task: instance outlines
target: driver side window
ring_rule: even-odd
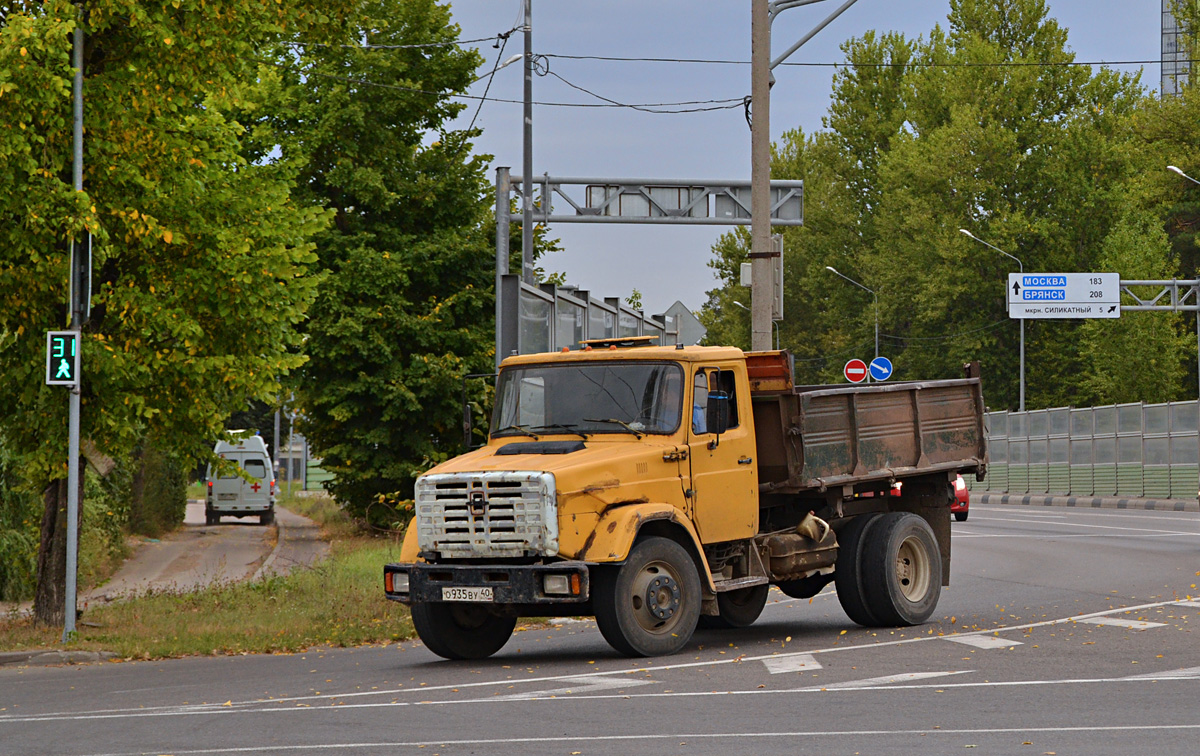
[[[696,373],[694,386],[692,414],[692,433],[697,434],[707,433],[706,412],[708,397],[708,380],[706,374],[701,370]]]

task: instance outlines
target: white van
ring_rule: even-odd
[[[218,473],[211,464],[206,474],[207,490],[205,517],[207,526],[217,524],[222,516],[233,516],[237,517],[258,516],[261,525],[273,524],[276,499],[276,483],[271,460],[264,440],[259,435],[242,437],[232,442],[218,441],[214,449],[214,454],[233,463],[250,478],[245,479],[231,468]]]

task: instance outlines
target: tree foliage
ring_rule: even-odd
[[[964,362],[981,359],[989,403],[993,408],[1017,407],[1019,324],[1007,316],[1004,282],[1018,264],[959,232],[963,228],[1019,259],[1027,271],[1115,271],[1129,279],[1137,269],[1166,279],[1194,271],[1195,243],[1179,237],[1192,225],[1191,193],[1169,189],[1162,148],[1196,158],[1194,91],[1171,103],[1160,103],[1143,90],[1136,77],[1075,65],[1065,29],[1050,17],[1043,0],[952,0],[947,24],[916,40],[872,32],[844,44],[847,66],[835,75],[833,99],[823,130],[811,135],[788,131],[773,153],[772,177],[805,180],[805,226],[785,233],[785,320],[781,325],[782,344],[794,350],[800,382],[837,381],[847,358],[871,356],[875,315],[872,296],[825,270],[830,266],[877,292],[882,353],[894,360],[900,380],[957,377]],[[1059,406],[1137,397],[1150,401],[1178,398],[1193,352],[1179,336],[1180,319],[1162,314],[1131,313],[1116,321],[1030,320],[1025,323],[1028,407]],[[713,265],[725,286],[710,293],[709,335],[737,342],[746,330],[746,314],[726,305],[749,292],[736,286],[736,269],[747,251],[744,236],[729,234],[714,245]],[[1145,353],[1157,354],[1162,381],[1135,370],[1120,378],[1110,365],[1138,365]],[[1161,231],[1164,223],[1178,226],[1170,241]],[[1169,123],[1182,126],[1172,137]]]
[[[416,473],[461,445],[462,375],[490,371],[492,360],[493,268],[492,233],[484,222],[488,191],[483,158],[473,155],[467,134],[446,131],[446,123],[463,108],[447,96],[468,86],[482,58],[458,47],[448,8],[429,0],[381,0],[360,5],[353,21],[316,43],[310,38],[290,40],[292,62],[275,70],[271,103],[254,130],[263,154],[278,148],[280,166],[296,166],[300,190],[306,202],[334,212],[334,226],[316,237],[319,265],[325,277],[305,328],[306,365],[296,393],[304,414],[301,427],[327,470],[335,473],[330,490],[353,514],[366,514],[383,494],[390,501],[409,496]],[[384,522],[391,516],[385,509],[370,515]]]

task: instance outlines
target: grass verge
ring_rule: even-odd
[[[77,638],[68,646],[73,649],[110,651],[129,659],[148,659],[194,655],[293,652],[319,645],[348,646],[397,641],[414,636],[407,608],[383,598],[382,565],[399,557],[399,542],[351,535],[351,527],[339,524],[336,510],[330,513],[328,505],[315,504],[310,517],[338,532],[328,559],[317,566],[253,583],[226,584],[187,594],[157,593],[90,609],[77,624]],[[0,620],[0,651],[61,648],[61,628],[39,628],[28,619]]]

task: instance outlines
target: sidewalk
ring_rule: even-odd
[[[1002,505],[1010,505],[1118,509],[1187,512],[1200,512],[1200,502],[1196,499],[1162,499],[1123,497],[1092,497],[1045,494],[1014,494],[979,491],[970,491],[971,503]]]

